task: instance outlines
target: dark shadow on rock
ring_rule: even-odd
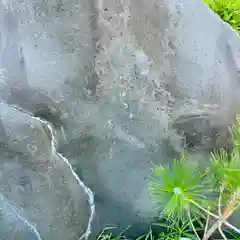
[[[181,116],[173,122],[173,128],[175,128],[178,133],[183,136],[183,144],[182,142],[184,148],[190,151],[194,150],[206,152],[210,152],[215,149],[224,148],[231,148],[231,144],[229,140],[229,134],[228,130],[227,125],[224,126],[218,123],[222,120],[217,123],[213,123],[213,117],[208,114],[188,114]]]
[[[21,108],[26,111],[33,115],[49,122],[56,128],[59,128],[64,125],[61,119],[61,111],[59,107],[54,102],[50,97],[43,93],[38,90],[30,88],[16,89],[18,88],[12,88],[8,98],[6,100],[8,104],[16,105],[17,107]]]

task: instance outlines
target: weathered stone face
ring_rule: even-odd
[[[239,38],[235,32],[199,0],[134,1],[96,0],[58,0],[39,1],[29,0],[2,0],[0,6],[0,67],[1,71],[0,88],[1,145],[1,178],[0,191],[4,198],[0,201],[7,202],[16,208],[29,224],[33,225],[43,239],[74,240],[91,231],[90,239],[95,239],[100,230],[108,224],[115,226],[120,232],[130,225],[129,235],[135,236],[143,230],[147,229],[149,224],[156,215],[155,208],[148,191],[148,177],[154,164],[166,164],[168,160],[178,156],[184,145],[189,149],[189,157],[203,165],[207,163],[209,150],[225,144],[227,125],[233,122],[235,113],[239,110],[239,89],[240,45]],[[18,234],[34,234],[28,239],[37,239],[29,225]],[[10,236],[5,227],[0,233],[0,237]],[[16,216],[9,219],[17,226],[19,221],[23,224],[22,220],[14,221]],[[68,161],[72,164],[78,176],[69,168]],[[53,138],[57,140],[57,149],[54,148]],[[94,192],[94,203],[92,198]]]
[[[22,239],[22,234],[27,239],[73,239],[84,234],[87,229],[91,211],[89,204],[89,195],[86,188],[81,186],[79,181],[73,174],[65,158],[58,154],[55,149],[52,128],[48,123],[43,121],[4,103],[0,103],[0,115],[1,123],[0,127],[1,135],[1,173],[0,177],[1,199],[1,210],[8,223],[12,232],[5,231],[1,231],[0,234],[3,239]],[[35,233],[35,237],[30,237],[30,232]],[[27,234],[26,230],[27,226],[29,229]]]

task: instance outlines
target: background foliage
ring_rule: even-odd
[[[211,9],[219,15],[224,21],[228,23],[240,34],[240,0],[205,0],[205,1]]]

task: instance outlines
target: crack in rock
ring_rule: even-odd
[[[55,136],[55,132],[52,126],[49,122],[38,117],[36,117],[30,112],[26,111],[23,109],[15,105],[5,103],[4,101],[0,101],[0,103],[1,103],[5,104],[14,109],[22,112],[30,116],[34,119],[41,122],[41,124],[46,125],[51,134],[51,146],[52,152],[55,156],[56,155],[62,159],[69,168],[72,174],[77,181],[79,185],[83,188],[84,192],[88,195],[88,202],[90,206],[90,211],[91,211],[90,215],[86,232],[79,238],[79,240],[83,240],[83,239],[87,240],[89,236],[91,233],[91,227],[95,212],[94,194],[90,188],[88,188],[75,172],[72,167],[68,160],[62,154],[58,153],[56,149],[57,143]],[[32,224],[31,224],[27,221],[21,218],[17,212],[15,211],[18,217],[28,225],[39,237],[39,240],[43,240],[38,232]],[[14,210],[14,208],[10,207]]]
[[[36,117],[32,117],[36,119],[37,119],[43,123],[43,124],[45,123],[51,133],[52,138],[51,142],[52,152],[56,155],[60,157],[68,166],[73,175],[79,184],[84,190],[86,194],[87,194],[89,198],[88,201],[90,206],[91,212],[88,224],[87,230],[79,240],[83,239],[87,239],[91,232],[91,223],[92,223],[95,211],[94,196],[94,195],[90,188],[87,187],[80,179],[73,169],[71,165],[67,159],[62,155],[56,151],[56,146],[57,144],[55,136],[53,127],[48,122]]]

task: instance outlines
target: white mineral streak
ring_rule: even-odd
[[[34,233],[37,237],[38,240],[43,240],[40,235],[39,233],[33,224],[32,224],[21,216],[20,212],[19,214],[18,212],[11,204],[7,202],[2,194],[0,194],[0,198],[3,200],[4,204],[5,206],[6,204],[6,207],[10,208],[18,218],[21,221],[29,227]]]
[[[62,155],[56,151],[56,145],[57,143],[55,137],[54,130],[51,125],[46,121],[42,120],[39,118],[33,117],[36,119],[40,121],[44,124],[46,124],[51,133],[52,138],[51,143],[52,153],[56,155],[62,159],[68,166],[71,172],[79,184],[84,190],[86,194],[87,194],[89,198],[88,201],[90,206],[91,212],[89,220],[87,229],[83,236],[81,236],[79,240],[82,239],[87,239],[91,232],[91,226],[93,219],[95,211],[94,196],[94,195],[90,188],[87,187],[80,179],[73,169],[71,165],[67,159]]]

